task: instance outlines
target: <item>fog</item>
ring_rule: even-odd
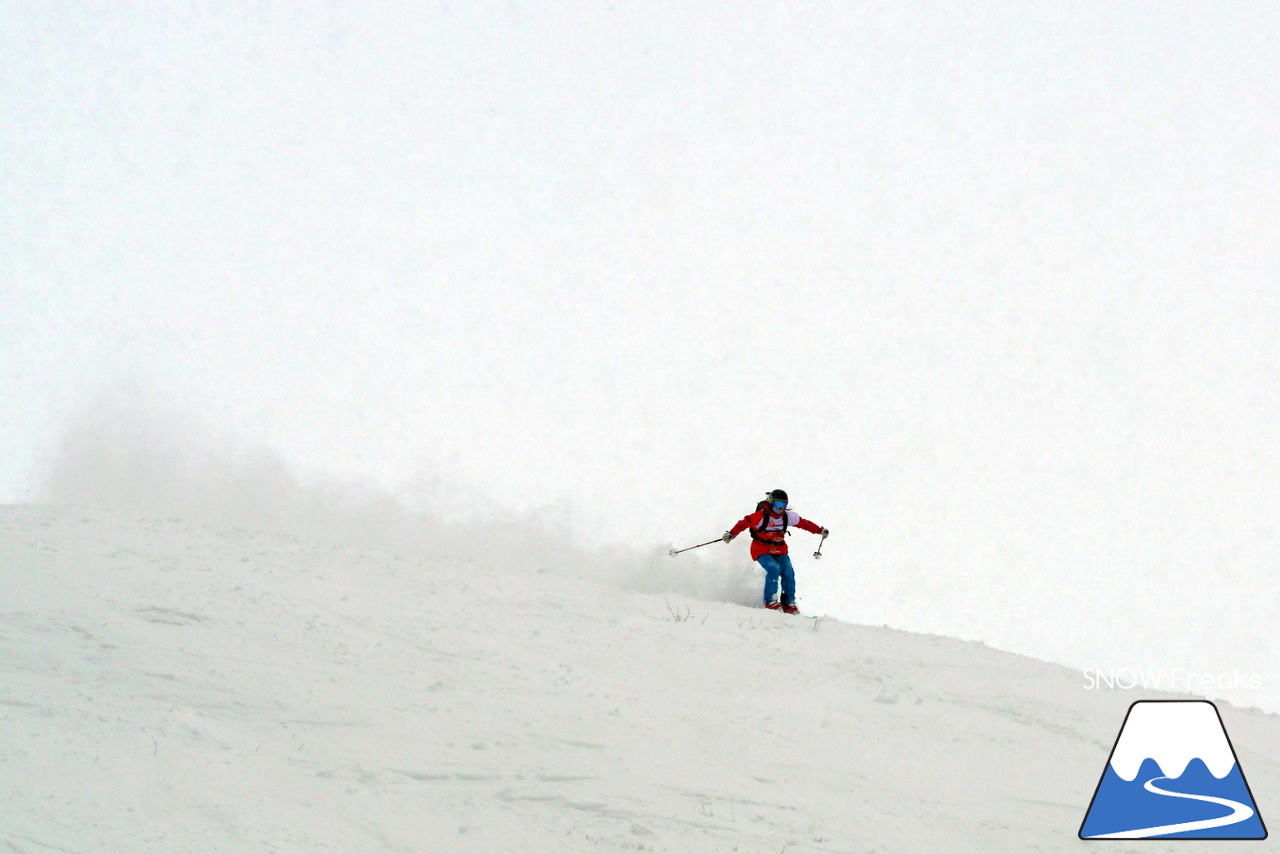
[[[853,619],[970,638],[1078,666],[1165,666],[1260,675],[1264,687],[1232,698],[1280,710],[1279,655],[1265,629],[1276,610],[1280,282],[1280,13],[1271,5],[951,4],[778,6],[747,1],[730,6],[386,3],[370,8],[251,3],[216,9],[90,3],[0,9],[0,413],[0,500],[172,507],[219,524],[273,525],[518,566],[744,602],[759,577],[741,541],[670,558],[665,551],[717,537],[772,487],[787,488],[799,513],[833,530],[817,562],[804,533],[793,537],[804,607]]]
[[[749,563],[722,555],[710,560],[673,562],[668,548],[589,544],[574,533],[568,507],[548,506],[518,510],[491,504],[465,508],[437,482],[423,482],[394,496],[367,482],[293,471],[277,451],[207,434],[190,419],[122,391],[86,410],[69,427],[40,488],[39,502],[189,520],[220,527],[279,532],[311,540],[382,549],[399,556],[451,559],[457,569],[456,582],[464,582],[470,566],[547,576],[548,585],[570,584],[576,577],[614,583],[637,591],[682,593],[706,599],[750,604],[760,597]]]

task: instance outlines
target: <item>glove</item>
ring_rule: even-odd
[[[824,527],[820,532],[821,537],[825,539],[825,538],[829,536],[829,530]]]
[[[723,535],[722,539],[725,543],[729,543],[734,537],[733,533],[726,531]]]

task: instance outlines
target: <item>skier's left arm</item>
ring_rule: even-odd
[[[801,517],[793,511],[791,511],[794,518],[789,520],[789,524],[811,533],[820,534],[825,537],[830,533],[827,529],[811,521]]]

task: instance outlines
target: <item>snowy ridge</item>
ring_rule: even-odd
[[[1082,690],[1080,673],[963,641],[826,620],[814,622],[728,603],[652,594],[537,572],[492,572],[440,555],[416,556],[240,527],[203,526],[164,515],[76,508],[0,507],[0,758],[4,771],[0,849],[15,852],[362,852],[678,852],[683,853],[1076,851],[1077,831],[1129,695]],[[1251,782],[1260,793],[1280,789],[1280,727],[1275,717],[1223,708],[1236,745],[1249,744]],[[1182,850],[1144,842],[1126,851]]]
[[[1212,704],[1208,702],[1192,703],[1139,703],[1133,706],[1118,740],[1110,763],[1116,774],[1126,781],[1134,781],[1144,760],[1151,759],[1157,763],[1166,777],[1180,778],[1189,763],[1196,758],[1201,759],[1215,778],[1221,779],[1231,772],[1236,763],[1229,741]]]

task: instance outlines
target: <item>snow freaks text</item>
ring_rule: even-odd
[[[1083,672],[1084,677],[1083,686],[1085,690],[1136,690],[1167,691],[1181,693],[1197,693],[1236,690],[1260,690],[1264,682],[1260,674],[1236,670],[1218,673],[1204,673],[1185,668],[1135,668],[1125,667],[1108,669],[1096,668],[1086,668]]]

